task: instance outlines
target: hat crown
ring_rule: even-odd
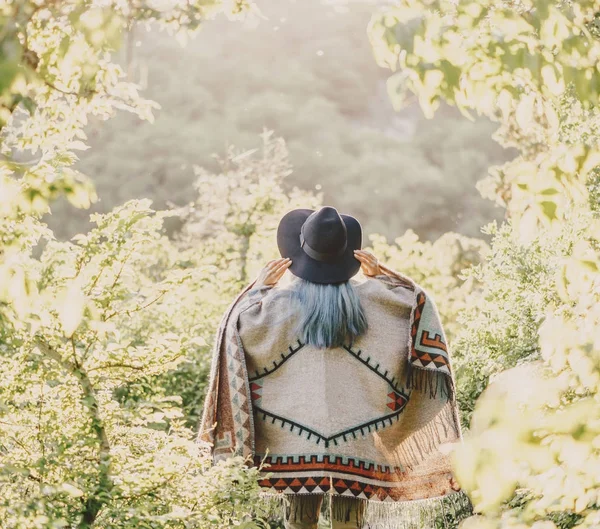
[[[303,224],[302,229],[302,235],[305,241],[316,251],[326,254],[335,254],[344,249],[347,244],[347,228],[342,218],[338,212],[334,207],[325,206],[310,215]]]

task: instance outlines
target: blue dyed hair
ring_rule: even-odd
[[[296,308],[299,312],[300,316],[296,334],[302,342],[318,348],[326,348],[339,347],[345,344],[350,344],[358,337],[365,333],[368,327],[363,307],[357,294],[349,281],[335,284],[318,284],[297,277],[293,283],[292,290],[298,304]]]

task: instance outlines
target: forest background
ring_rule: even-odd
[[[598,199],[599,2],[515,2],[405,0],[396,6],[356,2],[240,2],[156,0],[141,3],[16,0],[0,5],[0,122],[1,130],[0,203],[0,520],[2,527],[260,527],[279,523],[258,500],[256,473],[237,458],[211,469],[205,450],[194,442],[206,381],[211,346],[219,316],[237,291],[275,254],[274,233],[280,216],[291,208],[331,204],[363,221],[371,249],[387,264],[413,277],[438,299],[455,361],[459,403],[467,440],[456,456],[456,472],[479,514],[463,523],[476,527],[598,527],[600,469]],[[438,525],[455,526],[454,512],[437,521]]]

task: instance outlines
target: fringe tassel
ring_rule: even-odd
[[[467,495],[463,491],[440,497],[396,503],[392,502],[368,502],[362,522],[362,527],[373,529],[419,529],[440,528],[449,529],[457,527],[460,521],[473,514],[473,507]]]
[[[290,498],[289,505],[285,513],[287,520],[291,522],[304,522],[317,523],[323,499],[323,495],[318,494],[295,495]]]
[[[396,465],[404,468],[408,471],[412,471],[416,465],[417,466],[437,451],[439,445],[455,439],[459,432],[459,428],[456,421],[452,402],[448,402],[444,406],[437,415],[437,416],[422,427],[417,431],[406,438],[400,443],[396,449]]]
[[[413,366],[409,360],[407,368],[406,383],[406,388],[416,390],[420,392],[429,393],[429,398],[437,398],[439,393],[440,398],[449,401],[454,401],[454,386],[452,377],[445,373],[417,367]]]
[[[356,527],[364,529],[427,529],[434,528],[453,529],[457,527],[460,521],[473,514],[473,507],[466,493],[460,491],[443,496],[421,500],[397,502],[385,502],[359,499],[331,494],[303,494],[293,495],[266,493],[260,495],[268,510],[274,514],[269,520],[274,521],[285,519],[291,522],[298,521],[317,523],[321,512],[321,521],[331,522],[332,520],[346,523],[356,523]],[[327,495],[329,501],[323,501]]]

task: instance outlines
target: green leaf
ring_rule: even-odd
[[[560,193],[558,189],[554,188],[547,188],[539,192],[540,195],[543,195],[548,196],[555,195]]]
[[[550,201],[541,201],[540,204],[543,213],[550,221],[554,220],[558,218],[556,213],[557,211],[557,206],[556,202]]]

